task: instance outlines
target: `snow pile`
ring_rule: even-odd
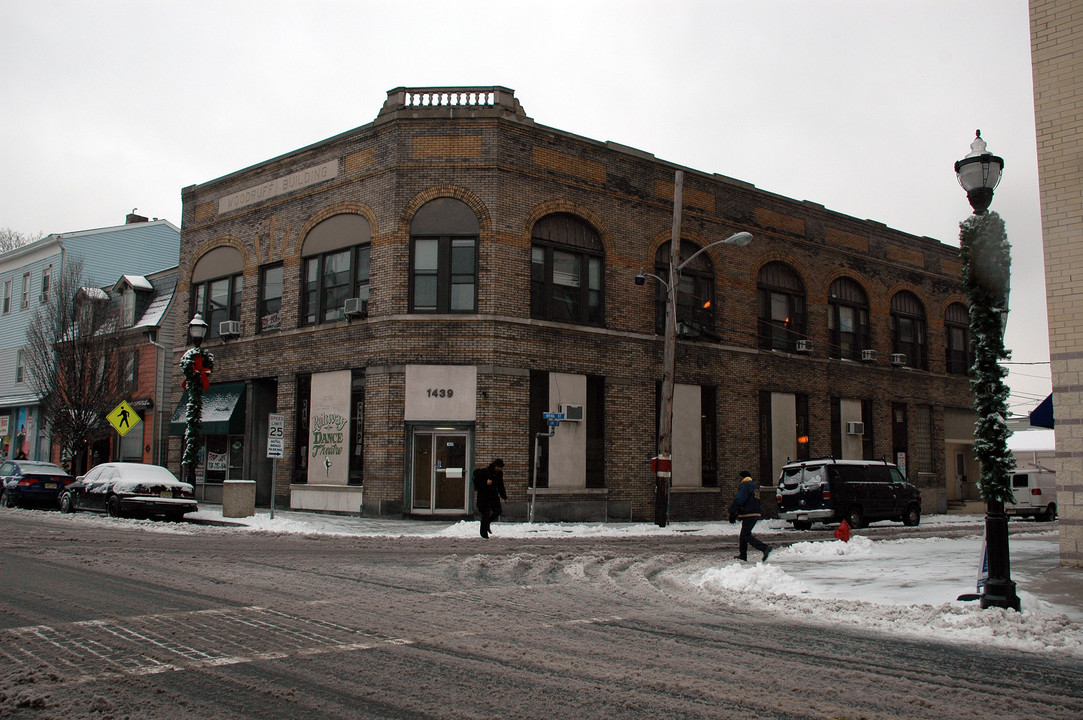
[[[1022,613],[994,608],[982,610],[976,602],[958,602],[957,595],[975,590],[980,538],[953,539],[927,538],[875,542],[866,537],[856,536],[849,541],[801,542],[772,552],[769,563],[746,564],[739,561],[688,575],[687,582],[699,591],[793,619],[836,627],[847,626],[906,636],[970,644],[993,645],[1031,651],[1060,650],[1083,656],[1083,626],[1060,608],[1021,590]],[[1014,540],[1013,562],[1056,550],[1051,539],[1036,540]],[[1019,582],[1026,573],[1016,572],[1015,579]]]

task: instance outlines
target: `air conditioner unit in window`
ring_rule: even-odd
[[[813,341],[809,339],[800,339],[796,341],[796,352],[806,353],[811,352],[813,348]]]
[[[229,321],[221,321],[219,324],[219,335],[224,338],[235,337],[239,337],[241,333],[240,322],[238,321],[231,320]]]
[[[563,422],[580,422],[584,420],[584,410],[582,405],[567,405],[561,404],[558,411],[564,415]]]
[[[344,309],[344,313],[347,319],[356,318],[363,318],[367,316],[367,309],[368,299],[349,298],[345,300]]]
[[[903,366],[907,365],[907,359],[906,354],[896,353],[891,355],[891,364],[898,366]]]
[[[846,434],[851,435],[864,435],[864,423],[860,421],[848,421],[846,424]]]
[[[866,349],[861,351],[861,361],[872,362],[876,361],[877,357],[877,351],[870,349]]]

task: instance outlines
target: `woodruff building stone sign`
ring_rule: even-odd
[[[966,307],[957,248],[773,194],[724,176],[677,167],[643,151],[536,125],[509,88],[396,88],[372,123],[284,155],[216,180],[184,188],[178,314],[204,313],[217,362],[214,380],[238,399],[208,432],[208,443],[229,453],[228,472],[207,476],[208,484],[236,477],[257,480],[257,502],[305,508],[373,515],[463,517],[473,513],[470,468],[504,458],[509,517],[525,517],[532,495],[538,520],[652,519],[654,507],[653,473],[662,367],[664,291],[633,282],[639,270],[667,278],[676,170],[684,171],[680,257],[739,232],[753,233],[751,246],[711,248],[681,270],[673,416],[672,519],[722,518],[740,468],[755,468],[761,484],[770,485],[787,460],[827,455],[897,460],[922,491],[927,511],[943,510],[966,500],[962,477],[977,477],[970,452],[973,418],[967,383]],[[275,478],[264,446],[269,413],[286,415],[284,451]],[[549,433],[552,413],[566,417]]]

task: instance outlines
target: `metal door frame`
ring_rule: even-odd
[[[462,516],[473,511],[471,474],[473,469],[474,443],[474,423],[426,423],[424,424],[407,424],[405,443],[404,512],[408,515],[443,516]],[[435,509],[435,468],[431,471],[433,494],[433,501],[428,508],[415,508],[413,504],[414,490],[414,473],[415,443],[417,435],[426,433],[461,436],[465,438],[464,497],[462,506],[450,509]]]

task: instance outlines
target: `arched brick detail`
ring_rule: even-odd
[[[813,286],[807,274],[801,270],[802,266],[799,260],[790,255],[781,253],[770,253],[759,258],[759,260],[755,265],[750,280],[751,287],[758,288],[758,280],[759,274],[763,267],[768,264],[774,262],[780,262],[786,265],[801,279],[806,297],[806,302],[809,302],[810,290]],[[826,298],[826,289],[824,289],[823,294]]]
[[[600,218],[588,208],[573,202],[562,200],[551,200],[543,203],[535,207],[525,218],[522,233],[524,239],[528,245],[531,238],[534,225],[545,216],[557,213],[566,213],[578,217],[592,226],[597,233],[602,243],[607,259],[614,255],[613,237]]]
[[[870,315],[872,311],[872,301],[873,293],[870,291],[868,279],[848,268],[846,269],[839,269],[826,276],[821,290],[825,305],[830,302],[830,287],[837,279],[844,278],[851,280],[859,285],[864,292],[869,305]]]
[[[916,297],[925,311],[926,322],[928,323],[933,314],[930,311],[931,302],[924,292],[918,287],[909,282],[899,282],[892,286],[885,294],[885,301],[887,310],[890,315],[891,300],[900,292],[907,291]],[[941,324],[943,323],[942,312],[941,313]]]
[[[647,265],[643,267],[653,268],[655,260],[658,250],[672,239],[672,229],[656,234],[650,245],[648,258],[646,260]],[[686,239],[702,248],[715,241],[708,241],[701,233],[695,232],[686,232],[682,231],[681,236],[682,241]],[[717,263],[706,252],[707,258],[710,263],[713,272],[718,278]]]
[[[417,212],[427,203],[438,198],[449,197],[457,199],[465,203],[474,213],[478,220],[480,236],[492,236],[492,220],[487,208],[480,198],[472,192],[462,187],[450,185],[432,187],[417,194],[407,203],[402,212],[399,222],[399,231],[402,237],[409,237],[409,230],[413,219]]]
[[[190,290],[192,273],[204,255],[221,247],[231,247],[240,252],[244,269],[243,272],[246,278],[249,276],[250,270],[254,272],[255,267],[250,262],[250,255],[246,245],[239,239],[233,236],[225,236],[211,240],[200,247],[198,253],[193,254],[191,262],[183,277],[178,277],[177,292],[186,292]]]
[[[300,258],[304,244],[305,239],[310,231],[321,222],[336,215],[345,214],[354,214],[363,216],[369,223],[371,235],[374,239],[377,234],[377,227],[375,214],[368,206],[361,203],[350,201],[344,201],[324,207],[308,218],[301,228],[296,242],[291,254],[294,258]]]

